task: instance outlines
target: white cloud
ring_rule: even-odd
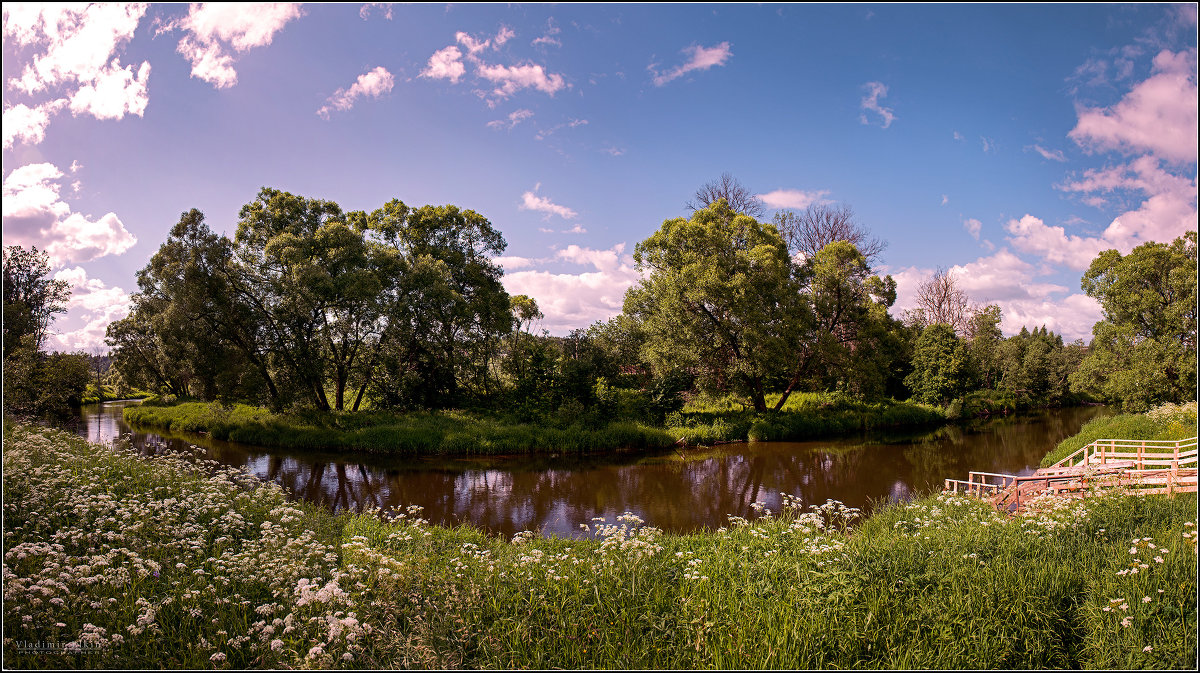
[[[1039,218],[1027,214],[1021,218],[1011,220],[1004,226],[1010,235],[1008,240],[1019,250],[1039,255],[1048,262],[1064,264],[1071,268],[1079,270],[1086,269],[1098,254],[1111,246],[1101,239],[1076,236],[1066,234],[1064,227],[1047,225]]]
[[[807,192],[795,189],[777,189],[768,193],[755,195],[771,208],[778,209],[804,209],[813,204],[823,202],[823,197],[828,194],[828,190],[820,190]]]
[[[1034,144],[1035,145],[1025,147],[1025,151],[1033,150],[1046,159],[1061,162],[1066,162],[1067,159],[1061,150],[1049,150],[1042,147],[1040,145]]]
[[[1037,282],[1038,270],[1003,247],[998,252],[966,264],[953,266],[948,271],[972,302],[979,304],[997,304],[1002,310],[1001,330],[1007,335],[1017,334],[1024,325],[1031,328],[1045,325],[1069,341],[1080,338],[1089,340],[1092,326],[1101,318],[1099,303],[1083,294],[1067,294],[1069,288],[1054,283]],[[891,311],[893,315],[899,315],[905,310],[914,308],[917,287],[931,276],[935,270],[909,267],[892,274],[897,283],[897,300]]]
[[[393,14],[392,3],[380,2],[364,3],[360,8],[360,18],[366,21],[373,10],[380,10],[386,20],[392,20]]]
[[[426,69],[421,72],[420,76],[432,79],[447,79],[456,84],[465,73],[465,66],[462,61],[462,52],[455,46],[448,46],[436,52],[430,57]]]
[[[92,222],[80,213],[72,212],[71,207],[59,198],[60,185],[56,182],[63,177],[62,171],[48,163],[23,165],[9,173],[3,183],[3,228],[6,242],[26,246],[38,246],[49,254],[51,263],[58,266],[68,263],[86,262],[103,256],[121,254],[136,243],[136,238],[126,230],[118,217],[111,212]]]
[[[120,287],[109,287],[99,279],[89,279],[83,268],[77,266],[70,269],[63,269],[54,274],[54,279],[67,281],[71,287],[71,296],[66,306],[68,312],[55,320],[55,332],[47,339],[50,350],[71,351],[82,350],[89,353],[93,348],[107,349],[103,339],[108,325],[127,316],[131,307],[131,297]]]
[[[562,218],[567,219],[574,219],[578,214],[573,210],[565,206],[554,203],[547,198],[535,195],[535,193],[540,187],[540,182],[533,190],[524,192],[522,198],[522,204],[518,207],[522,210],[531,210],[546,213],[547,218],[551,215],[557,215]]]
[[[572,234],[586,234],[588,230],[581,225],[577,224],[571,228],[566,230],[563,230],[559,233]]]
[[[384,94],[391,91],[394,85],[394,76],[383,67],[379,66],[357,78],[356,82],[348,89],[338,89],[327,101],[327,105],[321,107],[316,113],[323,118],[328,119],[331,109],[344,111],[352,108],[356,99],[363,96],[378,98]]]
[[[681,51],[688,55],[688,60],[683,64],[675,67],[664,73],[657,72],[656,68],[657,64],[652,64],[647,68],[653,75],[653,83],[657,86],[661,86],[690,72],[698,70],[705,70],[717,66],[722,66],[732,55],[730,42],[722,42],[712,47],[705,47],[694,45],[685,48]]]
[[[188,16],[163,30],[182,28],[186,33],[176,48],[192,65],[191,75],[212,84],[218,89],[230,87],[237,83],[237,73],[233,67],[234,57],[229,50],[240,53],[271,44],[275,34],[289,22],[303,15],[300,5],[288,3],[195,3],[190,6]]]
[[[507,116],[507,122],[503,120],[495,120],[491,121],[486,124],[489,128],[506,128],[511,129],[521,122],[534,116],[533,111],[526,109],[518,109]]]
[[[566,82],[562,75],[547,72],[541,65],[530,63],[517,66],[489,65],[480,64],[476,71],[478,75],[498,85],[491,93],[498,98],[503,99],[524,88],[533,88],[553,96],[558,91],[566,87]]]
[[[1164,159],[1175,162],[1195,162],[1197,158],[1197,105],[1196,52],[1192,50],[1176,53],[1165,50],[1153,58],[1153,73],[1151,77],[1138,84],[1115,105],[1108,108],[1080,109],[1077,125],[1068,133],[1069,137],[1087,150],[1117,150],[1131,152],[1149,151]]]
[[[4,8],[4,34],[23,46],[34,45],[46,48],[24,67],[21,78],[10,80],[9,85],[31,94],[55,85],[92,82],[112,67],[113,55],[129,41],[147,8],[146,4],[97,3],[84,6],[61,4],[49,4],[31,7],[9,3]]]
[[[981,232],[982,224],[979,220],[973,218],[969,218],[963,221],[963,227],[975,240],[979,240]]]
[[[562,42],[553,36],[560,34],[561,30],[556,24],[553,18],[547,20],[547,28],[546,33],[542,36],[533,40],[531,43],[532,46],[562,46]]]
[[[531,266],[539,260],[518,256],[500,256],[491,259],[491,261],[506,270],[525,268]]]
[[[1105,200],[1096,193],[1109,194],[1116,192],[1140,193],[1145,197],[1136,209],[1124,212],[1115,218],[1091,247],[1102,249],[1114,248],[1124,253],[1147,241],[1169,242],[1190,229],[1195,230],[1197,219],[1195,178],[1169,172],[1163,168],[1162,163],[1153,156],[1144,156],[1124,165],[1085,171],[1082,178],[1060,186],[1061,190],[1091,195],[1083,200],[1098,207],[1105,206]]]
[[[949,202],[949,200],[948,195],[942,193],[941,198],[941,205],[946,206]]]
[[[151,67],[148,61],[123,67],[117,54],[131,39],[147,8],[145,4],[98,3],[87,5],[49,4],[39,6],[11,3],[4,6],[4,36],[22,46],[34,46],[40,49],[22,69],[20,78],[9,79],[8,86],[29,94],[37,94],[54,88],[62,94],[31,108],[25,105],[13,106],[4,112],[5,148],[11,148],[18,137],[31,144],[41,142],[52,115],[68,103],[74,116],[90,114],[98,119],[122,119],[127,114],[142,116],[148,103],[148,79]]]
[[[542,323],[552,333],[562,335],[573,329],[584,327],[598,320],[605,320],[621,312],[625,291],[642,277],[634,268],[632,258],[623,254],[624,243],[607,250],[596,250],[572,245],[556,254],[556,259],[566,262],[591,266],[594,270],[576,274],[550,272],[542,270],[527,270],[505,275],[501,281],[511,295],[524,294],[533,297],[546,317]]]
[[[615,157],[623,155],[626,150],[618,148],[614,146],[608,146],[610,147],[602,148],[600,151],[608,154]]]
[[[980,136],[981,143],[983,153],[989,153],[995,149],[995,140],[982,136]]]
[[[953,138],[957,141],[964,141],[965,137],[957,131],[953,131]]]
[[[865,111],[873,112],[882,118],[882,128],[888,128],[896,118],[891,108],[883,107],[879,102],[880,98],[886,97],[889,88],[878,81],[865,83],[863,87],[868,93],[861,99],[860,106]],[[860,122],[865,125],[870,123],[867,115],[865,113],[860,116]]]
[[[17,140],[29,145],[36,145],[44,140],[46,129],[50,121],[50,115],[56,112],[68,103],[67,99],[61,99],[31,108],[23,104],[18,104],[3,110],[3,149],[11,149]]]
[[[121,119],[127,114],[143,116],[149,101],[148,90],[148,79],[151,68],[149,62],[143,62],[135,76],[132,65],[122,69],[115,58],[109,68],[101,72],[91,83],[83,85],[70,99],[70,108],[73,114],[77,116],[86,112],[98,119]]]

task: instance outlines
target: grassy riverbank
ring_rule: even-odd
[[[1156,440],[1174,440],[1195,437],[1197,425],[1197,405],[1195,401],[1180,405],[1166,404],[1142,414],[1136,413],[1097,418],[1085,424],[1079,433],[1064,440],[1042,460],[1041,467],[1047,467],[1070,455],[1079,449],[1099,439]],[[1148,447],[1148,451],[1154,451],[1154,447]]]
[[[595,537],[582,540],[545,539],[529,533],[502,540],[473,529],[431,526],[414,511],[387,523],[372,514],[347,516],[288,501],[278,488],[232,470],[174,455],[148,458],[87,443],[69,433],[6,424],[4,460],[4,657],[10,667],[166,668],[423,667],[522,668],[1192,668],[1196,662],[1196,498],[1109,495],[1081,500],[1050,500],[1012,519],[966,497],[939,496],[885,508],[852,529],[856,513],[833,504],[768,512],[712,533],[665,535],[630,515],[612,522],[588,522]]]
[[[273,413],[266,409],[239,404],[224,406],[217,403],[187,402],[167,406],[149,405],[130,406],[123,411],[125,420],[135,427],[159,428],[176,432],[205,432],[218,439],[256,445],[305,450],[346,450],[380,454],[415,455],[518,454],[542,451],[574,453],[602,450],[660,448],[672,445],[678,439],[662,429],[634,422],[616,422],[597,427],[566,425],[559,427],[506,422],[460,411],[399,413],[381,412],[331,412]]]
[[[694,402],[667,416],[664,428],[630,420],[586,425],[573,418],[555,418],[536,424],[464,411],[392,413],[388,412],[296,412],[274,413],[259,407],[196,402],[131,406],[124,410],[125,420],[136,427],[211,434],[214,438],[256,445],[306,449],[330,449],[406,455],[513,454],[540,452],[585,452],[597,450],[663,448],[682,440],[689,446],[729,441],[807,440],[880,429],[933,427],[945,423],[945,415],[934,407],[890,401],[864,403],[829,394],[797,394],[780,411],[758,414],[729,399]]]

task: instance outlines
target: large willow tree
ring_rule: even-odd
[[[252,399],[277,407],[296,401],[321,409],[358,409],[368,391],[383,405],[445,406],[456,401],[463,386],[486,386],[487,359],[511,324],[508,297],[500,283],[501,270],[489,260],[506,248],[502,237],[481,214],[451,206],[410,208],[396,199],[372,212],[345,212],[335,203],[264,188],[256,200],[243,207],[233,240],[212,232],[197,209],[184,213],[166,241],[140,274],[132,314],[108,330],[119,370],[129,378],[173,392],[209,398]]]

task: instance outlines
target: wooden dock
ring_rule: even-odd
[[[1087,445],[1051,466],[1039,469],[1030,475],[1016,475],[985,472],[970,472],[967,480],[945,479],[945,492],[964,493],[989,498],[999,510],[1015,512],[1020,510],[1022,501],[1026,502],[1038,495],[1049,494],[1082,497],[1095,489],[1123,488],[1132,493],[1143,494],[1197,492],[1197,437],[1184,440],[1136,440],[1102,439]]]

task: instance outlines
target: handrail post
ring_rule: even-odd
[[[1138,469],[1140,470],[1144,469],[1144,457],[1146,442],[1142,440],[1138,453]]]

